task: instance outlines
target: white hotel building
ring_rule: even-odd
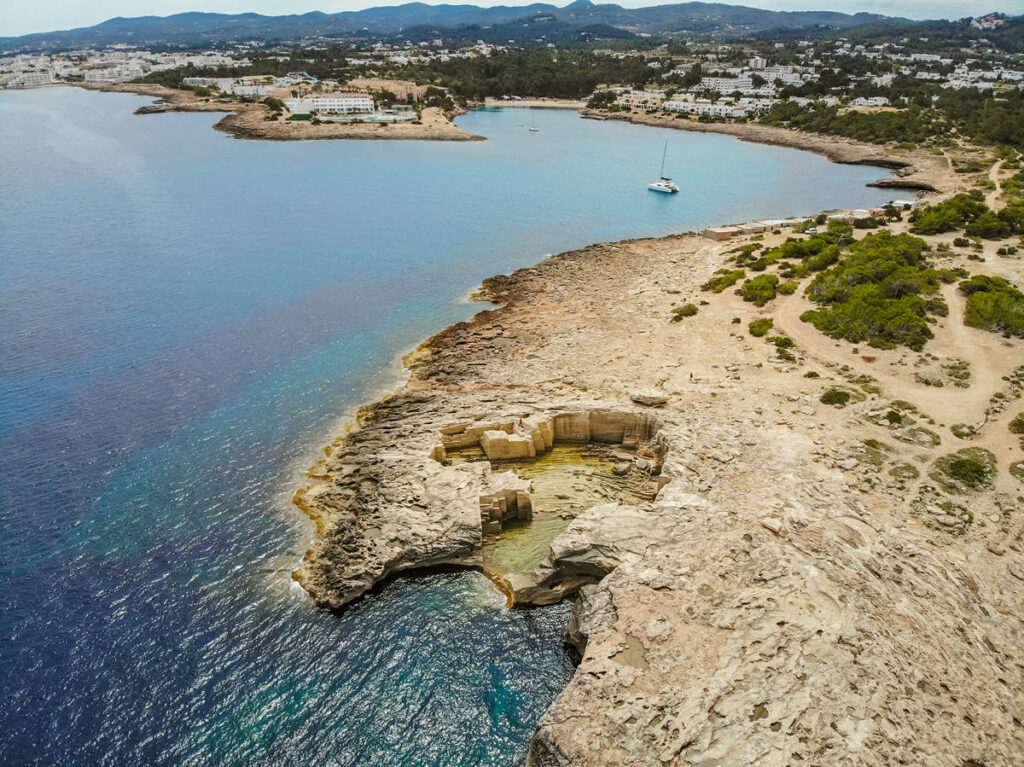
[[[375,109],[374,101],[369,94],[361,93],[340,93],[333,93],[313,95],[297,99],[285,100],[285,104],[292,113],[352,114],[361,113],[373,113]]]
[[[731,98],[723,98],[716,101],[698,98],[681,98],[666,101],[661,105],[664,110],[683,114],[702,115],[716,117],[731,118],[746,117],[768,111],[776,101],[772,99],[751,99],[745,98],[738,101]]]
[[[36,87],[53,83],[55,80],[52,72],[48,70],[42,70],[40,71],[30,71],[13,74],[5,77],[0,75],[0,85],[9,88],[27,88]]]

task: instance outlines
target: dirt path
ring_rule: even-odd
[[[994,187],[986,196],[986,204],[993,210],[1000,210],[1004,205],[1000,199],[1002,195],[1002,186],[1000,174],[1004,161],[999,159],[991,168],[988,175],[989,181],[993,183]]]
[[[948,425],[957,423],[980,424],[985,420],[985,410],[993,394],[1003,387],[1002,377],[1018,364],[1000,336],[965,326],[963,322],[963,299],[952,284],[943,287],[943,296],[949,305],[950,314],[937,329],[936,336],[928,345],[928,351],[941,357],[966,360],[970,364],[971,376],[969,389],[929,386],[914,381],[912,367],[906,362],[907,352],[863,348],[860,355],[852,355],[852,345],[826,337],[810,324],[800,320],[800,314],[814,306],[809,301],[797,296],[780,300],[773,314],[776,329],[791,337],[810,358],[837,366],[848,365],[857,373],[874,377],[887,396],[910,401],[935,420]],[[865,362],[864,357],[874,358],[874,362]]]

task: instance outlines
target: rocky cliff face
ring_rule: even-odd
[[[316,483],[296,494],[296,503],[317,522],[320,535],[294,577],[323,605],[338,610],[389,576],[402,571],[440,565],[482,567],[481,552],[485,536],[499,534],[505,522],[531,519],[530,485],[510,471],[493,470],[488,461],[445,465],[448,450],[478,446],[494,461],[537,456],[559,442],[596,442],[634,447],[653,438],[659,427],[659,419],[641,412],[580,408],[575,404],[556,405],[540,412],[520,410],[526,417],[450,422],[451,408],[434,397],[398,396],[361,410],[358,427],[334,446],[329,458],[311,474],[329,480]],[[460,400],[462,414],[489,415],[484,402],[465,397]],[[656,457],[656,449],[649,460],[639,456],[635,459],[650,470]]]
[[[767,460],[777,473],[800,478],[769,489],[757,502],[723,493],[716,502],[694,494],[683,478],[672,481],[648,508],[605,506],[588,510],[553,546],[555,568],[611,570],[599,584],[585,587],[571,631],[584,656],[575,678],[543,718],[529,755],[532,767],[572,765],[739,764],[779,765],[1016,764],[1021,758],[1019,624],[1021,581],[1007,569],[997,568],[982,575],[965,557],[938,556],[926,540],[907,540],[861,500],[844,492],[842,478],[797,465],[787,438],[770,451],[771,437],[755,451],[765,457],[791,454],[786,461]]]

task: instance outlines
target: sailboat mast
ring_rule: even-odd
[[[663,151],[663,156],[661,166],[661,170],[660,174],[661,178],[664,178],[664,168],[667,152],[667,139],[666,139]]]

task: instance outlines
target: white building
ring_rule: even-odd
[[[859,97],[853,100],[849,103],[853,106],[862,107],[878,107],[889,106],[890,102],[888,98],[880,96],[874,97]]]
[[[665,98],[665,91],[633,91],[621,92],[616,99],[616,103],[624,107],[631,109],[655,109],[659,107]]]
[[[832,107],[838,105],[838,98],[830,96],[825,97],[812,98],[798,97],[790,97],[789,101],[804,109],[816,104],[819,104],[826,107]]]
[[[48,70],[42,71],[30,71],[12,75],[3,85],[8,88],[26,88],[37,87],[48,84],[53,83],[54,79],[52,73]]]
[[[323,94],[311,94],[307,97],[285,101],[285,105],[293,113],[353,114],[358,113],[373,113],[375,109],[372,97],[365,93],[352,93],[338,92]]]
[[[716,101],[690,97],[667,100],[662,105],[663,110],[684,114],[689,114],[728,118],[746,117],[768,111],[776,101],[769,99],[744,99],[736,100],[729,98],[723,98]]]
[[[732,78],[726,77],[702,77],[700,87],[703,90],[711,90],[723,93],[731,93],[735,91],[742,91],[751,89],[753,85],[751,77],[746,76]]]
[[[113,83],[126,82],[144,76],[141,67],[131,66],[116,66],[112,67],[99,69],[89,69],[84,72],[84,79],[87,82],[104,83]]]
[[[734,103],[731,99],[727,100],[712,101],[708,99],[702,99],[678,100],[674,99],[663,102],[662,108],[667,111],[685,114],[689,114],[727,118],[741,117],[746,115]]]

